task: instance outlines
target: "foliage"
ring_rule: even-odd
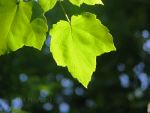
[[[69,22],[62,21],[58,22],[52,29],[50,33],[52,37],[51,44],[51,50],[52,54],[58,65],[63,66],[67,66],[72,75],[76,78],[86,87],[91,79],[91,74],[95,71],[96,65],[96,56],[100,55],[106,52],[109,52],[116,49],[113,44],[112,37],[109,32],[96,18],[93,14],[88,13],[80,15],[77,17],[73,16],[70,21],[60,0],[59,1],[61,6],[68,21]],[[24,0],[1,0],[0,3],[0,26],[1,24],[0,38],[2,41],[0,44],[0,55],[7,53],[11,51],[15,51],[24,46],[30,46],[41,50],[42,47],[46,38],[47,26],[46,20],[43,14],[54,7],[57,1],[58,0],[41,0],[37,1],[31,0],[26,1]],[[91,5],[102,4],[101,0],[70,0],[70,2],[78,6],[84,3]],[[78,61],[82,64],[79,66]]]
[[[10,110],[17,112],[18,111],[30,113],[94,113],[147,113],[147,105],[150,99],[150,70],[150,50],[149,46],[150,38],[150,4],[149,0],[103,0],[104,5],[99,5],[91,6],[83,4],[80,8],[75,5],[71,5],[67,0],[63,2],[63,4],[69,17],[75,14],[75,16],[80,15],[86,11],[95,14],[101,21],[105,25],[109,28],[112,35],[113,35],[115,44],[117,51],[108,54],[104,54],[97,58],[96,70],[93,75],[94,75],[87,90],[75,79],[72,78],[66,68],[62,68],[56,65],[51,54],[49,52],[49,44],[50,38],[47,38],[41,51],[28,47],[24,47],[14,52],[0,56],[0,113],[11,113]],[[45,14],[48,21],[49,30],[52,28],[52,24],[56,24],[61,19],[66,20],[64,15],[62,12],[59,2],[57,2],[54,8],[46,13]]]
[[[91,79],[91,76],[96,67],[96,56],[100,55],[106,52],[110,52],[111,50],[115,50],[112,39],[111,35],[109,34],[107,29],[97,20],[95,15],[91,14],[88,14],[90,13],[78,16],[73,16],[71,20],[71,23],[65,21],[61,21],[55,25],[54,26],[50,33],[53,38],[52,37],[51,44],[51,51],[58,65],[67,66],[69,70],[73,75],[76,78],[86,87]]]
[[[9,51],[14,51],[24,46],[24,45],[28,46],[32,46],[38,49],[41,49],[46,37],[46,33],[47,29],[46,21],[45,17],[41,14],[36,17],[32,22],[30,22],[31,20],[32,14],[34,11],[32,12],[33,6],[34,8],[35,3],[31,1],[27,2],[20,1],[18,6],[16,0],[1,0],[0,3],[0,26],[1,24],[0,39],[2,40],[0,43],[0,55],[6,53],[11,52]]]

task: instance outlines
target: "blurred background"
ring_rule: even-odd
[[[97,15],[97,18],[101,19],[102,23],[109,28],[110,31],[114,38],[114,43],[118,51],[105,54],[97,58],[97,68],[92,77],[92,81],[86,90],[78,81],[71,77],[66,68],[58,67],[53,59],[49,49],[50,38],[48,38],[43,48],[42,52],[32,48],[26,47],[7,55],[0,56],[0,113],[113,113],[147,113],[147,106],[150,100],[150,25],[150,0],[103,0],[105,6],[100,5],[92,6],[83,5],[79,8],[67,2],[63,2],[63,5],[70,18],[71,14],[80,14],[86,11],[91,12]],[[55,23],[61,19],[66,19],[58,2],[55,8],[46,14],[50,29],[54,23]]]

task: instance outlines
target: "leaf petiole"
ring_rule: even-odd
[[[60,6],[61,7],[64,14],[68,22],[71,23],[71,22],[63,6],[61,2],[61,0],[59,0]]]

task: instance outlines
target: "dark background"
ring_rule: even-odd
[[[82,5],[81,9],[67,2],[63,2],[63,5],[70,18],[71,14],[79,14],[85,11],[95,13],[105,26],[107,26],[114,38],[114,41],[117,51],[113,52],[97,57],[97,68],[93,75],[92,80],[87,89],[84,88],[78,81],[71,77],[66,68],[58,67],[53,59],[49,50],[49,37],[42,51],[27,47],[25,47],[15,52],[6,55],[0,56],[0,113],[11,113],[9,112],[18,113],[146,113],[148,104],[150,99],[150,92],[149,88],[150,84],[150,23],[150,0],[103,0],[105,6],[100,5],[92,6]],[[58,3],[55,8],[46,14],[50,27],[60,19],[66,19]]]

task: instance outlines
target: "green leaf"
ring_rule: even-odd
[[[102,4],[104,3],[100,0],[68,0],[73,4],[79,6],[84,3],[89,5]]]
[[[54,7],[57,1],[58,0],[40,0],[38,1],[41,6],[44,10],[46,12]]]
[[[61,21],[54,25],[53,24],[53,28],[50,32],[51,37],[51,44],[50,49],[57,64],[64,67],[67,66],[70,73],[76,78],[86,87],[91,79],[91,74],[95,71],[96,65],[96,56],[98,56],[104,53],[116,50],[115,46],[114,46],[112,37],[107,28],[101,24],[94,14],[89,13],[85,13],[85,14],[77,16],[73,16],[70,23],[66,21]]]
[[[0,55],[7,53],[11,51],[14,51],[24,46],[31,46],[40,50],[41,49],[46,37],[47,27],[47,22],[45,18],[42,14],[30,21],[32,16],[32,9],[35,4],[36,6],[35,2],[32,1],[28,2],[24,2],[23,0],[19,0],[21,1],[17,3],[16,0],[0,0],[0,40]]]

